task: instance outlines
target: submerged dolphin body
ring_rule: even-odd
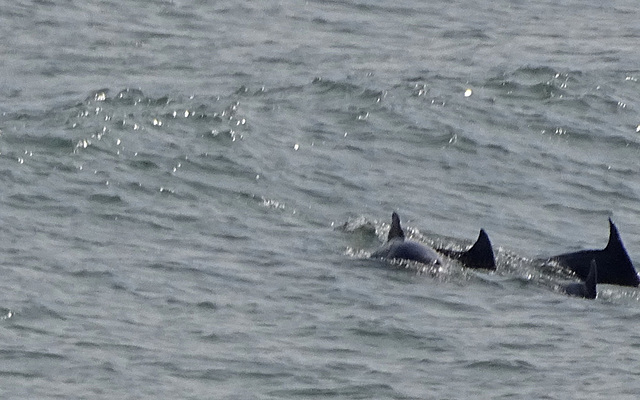
[[[597,265],[595,260],[592,260],[590,266],[589,273],[584,283],[571,283],[563,285],[562,289],[569,295],[574,296],[590,299],[595,299],[597,294],[596,286],[598,278]]]
[[[442,262],[438,253],[440,253],[451,258],[457,259],[467,267],[472,268],[489,269],[493,270],[496,268],[493,250],[487,234],[482,229],[475,244],[469,249],[465,251],[459,251],[443,249],[435,250],[415,241],[405,240],[405,236],[400,224],[400,220],[398,214],[393,211],[392,218],[392,222],[386,243],[371,255],[372,258],[398,259],[415,261],[427,264],[441,264]]]
[[[562,266],[567,268],[575,273],[581,280],[586,281],[591,271],[591,262],[594,261],[597,266],[597,283],[613,284],[623,286],[631,286],[636,287],[640,284],[640,280],[631,260],[620,238],[619,232],[611,219],[609,219],[610,229],[610,236],[607,246],[601,250],[586,250],[570,253],[563,254],[551,257],[548,261],[555,261]]]

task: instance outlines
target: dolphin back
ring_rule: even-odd
[[[417,242],[411,241],[395,241],[390,248],[386,258],[393,259],[400,259],[416,261],[426,264],[440,264],[440,260],[438,254],[432,249]]]
[[[427,264],[440,264],[440,260],[438,255],[434,250],[429,247],[417,242],[409,240],[405,240],[405,236],[401,226],[399,217],[397,213],[393,211],[392,216],[392,221],[386,243],[370,255],[373,258],[398,259],[415,261]]]
[[[563,254],[551,257],[550,260],[554,261],[574,272],[581,280],[586,281],[589,276],[591,268],[591,261],[595,261],[597,265],[597,283],[602,283],[637,287],[640,283],[637,272],[621,240],[617,229],[613,222],[609,218],[610,228],[610,234],[609,241],[606,247],[601,250],[586,250],[570,253]]]

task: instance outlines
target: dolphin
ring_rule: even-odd
[[[496,268],[493,250],[488,235],[482,229],[477,241],[471,248],[465,251],[459,251],[443,249],[439,249],[435,250],[415,241],[405,240],[405,236],[400,224],[400,220],[397,212],[392,212],[392,222],[386,243],[371,255],[372,258],[398,259],[415,261],[427,264],[438,265],[442,263],[439,253],[448,257],[458,260],[466,266],[470,268],[490,269],[494,270]]]
[[[462,263],[469,268],[495,270],[496,266],[495,258],[490,239],[484,229],[480,229],[479,235],[472,247],[465,251],[459,251],[440,248],[437,249],[438,252],[454,259],[458,259]]]
[[[550,257],[548,261],[555,261],[560,265],[574,272],[581,280],[586,281],[590,273],[592,259],[597,265],[597,283],[611,284],[636,287],[640,284],[640,280],[631,260],[620,238],[619,232],[612,220],[609,217],[610,233],[609,240],[607,246],[601,250],[586,250],[554,256]]]
[[[589,273],[584,283],[571,283],[563,285],[562,288],[564,292],[571,296],[575,296],[584,298],[589,299],[595,299],[597,294],[596,287],[597,282],[598,278],[597,265],[595,259],[592,259],[590,265]]]

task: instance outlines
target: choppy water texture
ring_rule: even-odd
[[[0,398],[155,399],[159,398],[304,399],[635,398],[640,390],[640,297],[637,290],[601,285],[596,301],[571,298],[558,292],[558,285],[574,277],[536,268],[534,257],[606,245],[609,216],[615,221],[632,258],[640,258],[640,69],[637,2],[408,1],[85,1],[4,1],[0,15],[0,221],[1,281],[0,314]],[[485,227],[497,249],[497,272],[466,271],[452,261],[438,269],[392,264],[366,257],[384,240],[392,210],[398,211],[411,238],[462,249]]]

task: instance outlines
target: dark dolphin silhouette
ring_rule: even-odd
[[[479,235],[476,241],[472,247],[465,251],[459,251],[440,248],[436,251],[451,258],[457,259],[467,267],[477,269],[481,269],[496,270],[496,265],[495,258],[490,239],[484,229],[480,229]]]
[[[622,242],[618,231],[614,223],[609,218],[610,230],[610,234],[607,246],[601,250],[586,250],[549,257],[549,261],[555,261],[560,265],[574,272],[581,280],[586,281],[590,273],[591,261],[594,260],[597,265],[597,283],[611,284],[636,287],[640,284],[640,280],[631,260]]]
[[[481,230],[478,238],[475,244],[469,249],[465,251],[459,251],[443,249],[439,249],[435,250],[415,241],[405,240],[405,236],[400,224],[400,220],[397,212],[392,212],[392,222],[386,243],[371,255],[372,258],[399,259],[415,261],[427,264],[441,264],[439,253],[451,258],[458,260],[467,267],[471,268],[495,270],[496,266],[493,250],[488,236],[484,230]]]
[[[590,266],[589,273],[585,281],[580,283],[571,283],[563,285],[562,288],[568,295],[575,296],[590,299],[595,299],[597,294],[596,288],[598,277],[598,270],[597,265],[595,260],[591,260]]]

